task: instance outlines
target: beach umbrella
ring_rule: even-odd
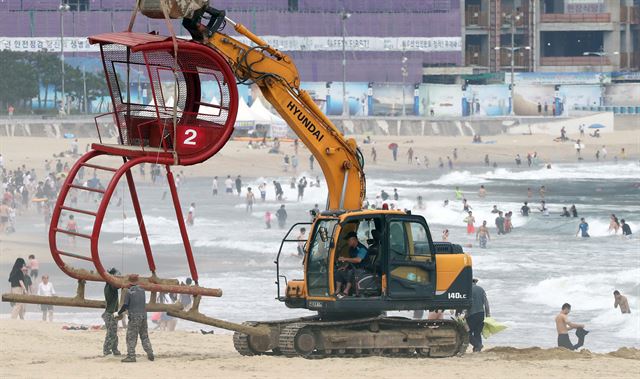
[[[590,129],[600,129],[605,128],[605,126],[601,124],[593,124],[588,127]]]
[[[484,320],[484,324],[482,332],[482,337],[487,338],[504,330],[508,327],[507,326],[498,322],[494,319],[491,317],[486,317]]]
[[[388,149],[393,150],[398,148],[398,144],[396,143],[391,143],[388,145]]]

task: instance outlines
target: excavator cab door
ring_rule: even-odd
[[[389,218],[386,230],[388,234],[387,263],[387,295],[393,299],[429,299],[434,297],[436,280],[435,257],[429,230],[423,218],[415,216],[404,216]]]

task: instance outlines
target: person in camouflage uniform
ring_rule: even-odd
[[[105,323],[106,335],[103,347],[103,355],[106,356],[112,353],[116,356],[122,355],[118,349],[117,321],[114,315],[118,308],[118,289],[106,282],[104,289],[104,294],[106,306],[105,311],[101,316]],[[114,268],[108,271],[112,275],[117,275],[118,271]]]
[[[148,335],[147,315],[145,310],[146,300],[145,291],[137,285],[138,275],[130,275],[128,280],[132,283],[125,296],[123,305],[119,311],[114,316],[121,318],[123,312],[128,311],[129,319],[126,336],[127,352],[127,357],[122,360],[122,362],[136,362],[135,348],[139,334],[142,346],[150,361],[154,361],[154,356],[151,344]]]

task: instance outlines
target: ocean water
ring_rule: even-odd
[[[429,224],[435,241],[440,240],[442,229],[450,229],[450,242],[462,244],[473,258],[475,275],[488,295],[493,317],[508,325],[508,329],[486,341],[485,345],[531,346],[551,347],[556,345],[554,318],[563,303],[570,302],[573,308],[570,320],[585,324],[589,331],[585,347],[594,351],[610,351],[622,346],[640,347],[640,186],[640,167],[635,163],[622,162],[618,164],[557,164],[552,169],[540,168],[529,169],[470,167],[460,171],[418,168],[409,172],[368,172],[368,197],[371,202],[383,188],[390,194],[397,187],[400,197],[397,206],[423,215]],[[208,315],[234,321],[279,319],[308,314],[306,310],[290,310],[276,300],[274,259],[286,230],[280,229],[274,220],[272,229],[266,229],[263,220],[265,211],[275,212],[281,203],[275,201],[274,187],[269,184],[266,203],[258,200],[251,215],[245,212],[244,197],[225,195],[211,196],[209,178],[187,178],[179,190],[185,214],[190,202],[196,202],[196,220],[189,233],[198,266],[200,284],[223,289],[223,297],[202,300],[201,310]],[[190,276],[169,195],[163,200],[164,185],[138,184],[144,215],[160,276],[184,277]],[[122,206],[113,206],[106,219],[100,244],[105,266],[117,266],[121,271],[146,273],[143,249],[130,203],[125,196]],[[315,204],[325,205],[326,186],[306,188],[304,201],[296,201],[297,190],[289,188],[289,177],[281,177],[289,217],[288,225],[309,220],[308,211]],[[471,205],[478,224],[486,219],[493,235],[487,249],[478,248],[474,236],[466,235],[462,204],[454,198],[454,186],[460,186]],[[281,264],[282,271],[289,279],[302,277],[301,260],[295,256],[295,242],[285,246]],[[67,308],[58,313],[58,320],[88,324],[101,324],[99,311],[74,311]],[[496,236],[492,211],[493,204],[502,210],[514,212],[512,234]],[[586,239],[576,237],[579,219],[559,217],[561,207],[575,204],[581,217],[586,217],[592,238]],[[630,240],[607,232],[611,212],[627,220],[635,234]],[[623,316],[613,305],[613,289],[619,289],[629,300],[633,314]],[[547,187],[545,199],[552,214],[546,218],[535,210],[540,200],[537,189],[542,185]],[[57,291],[72,293],[74,283],[62,276],[55,276]],[[533,211],[530,217],[521,217],[518,210],[528,200]],[[88,290],[88,296],[101,297],[101,285],[91,284]],[[254,178],[243,184],[255,188],[262,181],[271,182],[274,178]],[[78,217],[80,229],[90,230],[89,219]],[[193,329],[201,326],[180,320],[178,327]],[[423,196],[426,210],[416,208],[416,196]],[[477,194],[480,184],[486,187],[488,195],[482,200]],[[321,173],[315,171],[298,174],[314,178]],[[527,198],[527,188],[532,188],[533,197]],[[443,207],[444,199],[450,200],[449,207]],[[36,223],[35,227],[44,229],[44,225]]]

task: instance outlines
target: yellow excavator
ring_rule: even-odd
[[[164,311],[173,316],[234,331],[233,341],[237,352],[246,356],[266,354],[313,358],[382,355],[396,356],[447,357],[464,353],[469,342],[465,323],[457,320],[419,320],[387,315],[391,311],[439,310],[463,311],[471,306],[472,260],[459,245],[433,241],[425,219],[408,211],[362,209],[366,190],[363,158],[354,139],[345,137],[322,112],[308,93],[300,88],[300,76],[291,58],[208,4],[207,0],[138,0],[127,32],[102,34],[88,38],[90,42],[99,44],[114,111],[110,114],[117,132],[117,143],[107,143],[103,137],[71,169],[55,205],[49,236],[51,254],[61,270],[78,281],[78,294],[72,298],[3,294],[2,301],[97,308],[104,308],[104,301],[84,299],[86,281],[106,282],[120,288],[128,288],[128,277],[109,274],[102,262],[99,244],[100,232],[110,200],[121,178],[126,177],[151,275],[141,279],[140,285],[152,294],[147,311]],[[196,267],[170,166],[200,163],[215,154],[230,137],[235,119],[238,97],[235,81],[255,83],[266,98],[315,157],[324,174],[328,189],[327,209],[314,217],[307,242],[288,237],[299,224],[293,225],[282,241],[276,260],[277,299],[290,308],[307,309],[317,313],[313,316],[285,320],[234,323],[208,317],[198,312],[201,296],[222,296],[222,290],[199,287]],[[151,162],[165,166],[189,267],[195,286],[184,286],[174,279],[159,279],[131,172],[133,166]],[[130,32],[138,10],[149,17],[165,18],[171,30],[170,18],[180,18],[193,40]],[[304,243],[304,277],[288,281],[280,272],[280,256],[285,243]],[[65,229],[60,223],[62,211],[81,214],[94,219],[90,234]],[[148,74],[153,102],[133,98],[131,82],[134,68]],[[163,292],[194,294],[193,306],[187,312],[177,305],[156,304],[154,294]],[[98,210],[81,209],[67,201],[70,191],[90,191],[100,198]],[[73,179],[83,167],[113,176],[104,187],[79,184]],[[90,240],[90,254],[63,250],[57,240],[61,234]],[[106,155],[117,156],[122,165],[117,168],[89,162]],[[216,102],[203,100],[206,79],[221,93]],[[249,43],[221,32],[229,25]],[[70,261],[89,264],[88,269],[72,267]]]
[[[259,336],[236,332],[233,340],[237,351],[244,355],[275,353],[287,356],[320,357],[362,356],[385,354],[405,356],[445,357],[463,353],[469,340],[463,323],[453,320],[415,320],[399,317],[387,317],[385,312],[407,310],[464,310],[471,306],[472,261],[459,245],[434,242],[425,219],[406,211],[376,210],[362,209],[366,188],[363,157],[354,139],[345,137],[322,112],[307,92],[300,88],[300,78],[292,59],[225,15],[225,11],[203,6],[182,24],[191,34],[193,39],[221,53],[227,60],[238,80],[257,84],[263,94],[315,157],[323,171],[328,189],[327,210],[321,212],[313,221],[305,247],[304,279],[287,281],[279,272],[279,257],[285,242],[298,242],[287,237],[299,224],[292,226],[282,244],[276,260],[278,297],[287,307],[308,309],[318,312],[314,317],[268,322],[252,322],[247,324],[269,328],[269,334]],[[341,262],[353,255],[347,237],[354,237],[367,249],[367,256],[357,264]],[[342,270],[353,270],[351,292],[337,293],[335,274]],[[253,43],[251,47],[222,32],[220,27],[226,24]],[[210,20],[206,26],[201,23],[203,18]],[[280,286],[287,287],[281,296]]]

